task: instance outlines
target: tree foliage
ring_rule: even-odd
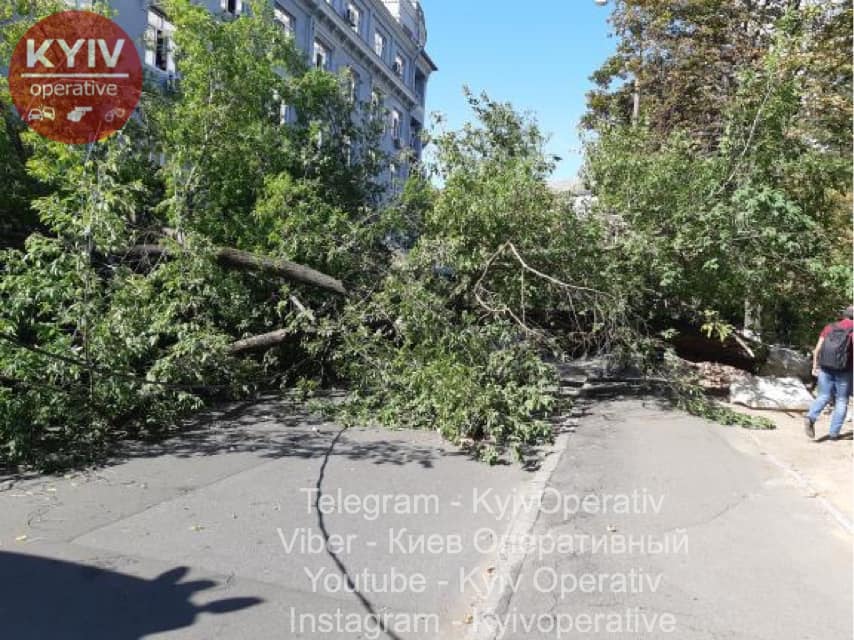
[[[604,88],[591,96],[587,124],[595,130],[588,143],[586,176],[613,225],[613,278],[630,284],[637,295],[637,305],[651,320],[684,315],[696,319],[712,314],[725,324],[740,324],[745,301],[762,308],[770,337],[802,344],[812,342],[816,325],[830,318],[851,296],[850,244],[851,106],[851,6],[825,2],[802,7],[795,2],[729,2],[700,1],[681,3],[620,2],[613,17],[621,38],[617,54],[594,76]],[[609,92],[604,89],[619,69],[638,78],[641,98],[640,120],[633,124],[624,107],[630,83]],[[701,61],[713,61],[701,75]],[[718,59],[721,55],[732,56],[726,65]]]
[[[344,383],[352,389],[349,415],[391,424],[433,428],[454,441],[472,443],[490,457],[501,447],[518,447],[550,436],[544,418],[554,405],[551,368],[541,362],[534,324],[573,300],[567,293],[533,276],[519,285],[520,265],[499,260],[500,247],[511,240],[535,267],[566,258],[565,278],[580,276],[591,245],[566,242],[544,253],[531,223],[547,225],[555,234],[587,233],[547,191],[540,133],[506,105],[472,99],[482,124],[438,140],[447,188],[437,191],[426,178],[414,176],[398,201],[382,201],[376,177],[387,161],[377,147],[383,117],[351,99],[346,78],[309,68],[274,20],[268,2],[255,2],[241,19],[223,19],[185,0],[165,0],[163,5],[176,29],[177,84],[146,86],[139,114],[123,131],[98,144],[76,147],[53,143],[21,131],[20,179],[40,188],[21,197],[40,222],[24,246],[3,251],[0,287],[0,440],[3,460],[58,465],[97,455],[116,437],[162,435],[183,415],[212,399],[226,399],[268,386]],[[222,245],[297,262],[345,281],[350,296],[344,298],[258,272],[232,270],[215,258]],[[229,348],[236,340],[273,330],[283,336],[276,346],[248,357]],[[591,290],[575,300],[578,327],[594,327],[599,294]],[[48,3],[4,26],[4,42],[12,42],[33,20],[55,8]],[[479,303],[486,295],[492,305],[507,296],[507,311]],[[296,112],[292,121],[281,122],[283,103]],[[151,252],[133,250],[154,244],[163,250]],[[2,163],[15,171],[14,157]]]
[[[597,86],[588,96],[589,109],[583,121],[588,128],[631,123],[634,91],[638,93],[643,118],[656,134],[665,135],[676,130],[683,131],[704,148],[713,148],[724,134],[727,106],[740,93],[745,76],[763,70],[769,52],[779,39],[780,32],[800,32],[799,48],[786,51],[786,66],[801,73],[806,100],[801,123],[811,122],[840,150],[849,146],[837,136],[850,132],[851,110],[851,3],[832,0],[689,0],[677,2],[660,2],[653,0],[616,0],[610,21],[618,41],[617,49],[591,77]]]
[[[177,56],[182,78],[176,87],[146,86],[139,114],[123,131],[98,144],[74,147],[50,142],[22,129],[16,115],[3,111],[21,146],[20,153],[2,156],[3,171],[16,177],[8,194],[22,194],[4,209],[19,222],[29,209],[38,215],[38,227],[23,247],[4,250],[0,283],[0,398],[2,457],[9,461],[46,460],[58,463],[97,454],[108,439],[125,434],[157,434],[210,397],[227,398],[275,381],[295,378],[298,369],[315,370],[301,345],[307,306],[317,305],[318,314],[337,303],[309,289],[224,268],[213,258],[213,247],[227,245],[298,261],[341,277],[361,273],[367,247],[377,240],[361,221],[377,189],[370,162],[351,165],[343,151],[345,140],[368,150],[377,134],[348,115],[354,107],[339,77],[309,70],[291,42],[275,24],[268,3],[253,3],[251,17],[226,21],[185,0],[173,0],[164,5],[177,29]],[[259,359],[239,358],[227,349],[235,339],[281,327],[292,330],[293,341]],[[34,3],[2,28],[4,51],[39,17],[56,9],[55,3]],[[159,242],[171,248],[169,259],[148,260],[127,252],[137,244]],[[279,118],[282,99],[297,109],[298,122],[284,126]],[[6,84],[0,104],[10,105]]]
[[[212,14],[188,0],[162,1],[176,30],[177,84],[147,84],[138,114],[121,132],[98,144],[76,147],[53,143],[25,130],[9,102],[7,84],[0,85],[0,174],[4,181],[0,215],[27,232],[0,252],[0,461],[54,466],[93,458],[118,437],[161,437],[183,416],[205,403],[285,385],[310,390],[339,383],[351,393],[336,413],[347,420],[432,429],[492,460],[506,448],[518,454],[551,436],[548,418],[557,408],[555,371],[543,356],[606,351],[649,355],[657,347],[657,332],[676,314],[703,319],[726,331],[749,296],[787,325],[797,341],[850,292],[850,232],[842,222],[850,205],[851,152],[839,138],[850,129],[850,65],[838,53],[851,36],[842,28],[847,9],[788,11],[782,2],[619,2],[614,19],[622,39],[618,53],[596,76],[602,89],[591,97],[586,176],[597,198],[593,211],[579,211],[545,184],[552,169],[537,122],[486,96],[467,93],[475,121],[456,132],[438,128],[432,138],[435,162],[414,172],[400,195],[386,199],[377,178],[389,161],[379,150],[383,114],[352,100],[347,78],[310,68],[275,22],[269,2],[250,0],[247,14],[237,19]],[[220,259],[224,247],[303,265],[345,282],[346,296],[281,278],[275,269],[240,270]],[[32,21],[60,7],[55,1],[26,1],[0,15],[0,52],[5,55]],[[634,74],[639,80],[641,114],[635,123],[626,107],[631,85],[611,85]],[[258,353],[234,349],[248,337],[272,335]],[[699,67],[718,46],[721,52],[707,75]],[[752,34],[745,41],[730,17]],[[296,115],[282,122],[284,104]]]
[[[555,407],[555,371],[541,360],[543,348],[581,350],[620,339],[623,304],[595,287],[599,282],[596,264],[599,226],[576,218],[569,206],[548,190],[545,179],[551,168],[543,151],[544,139],[537,126],[505,104],[469,94],[469,102],[478,120],[457,132],[441,132],[434,138],[436,162],[432,169],[444,185],[438,190],[419,178],[410,182],[395,216],[416,239],[408,252],[393,263],[375,292],[347,310],[353,329],[347,332],[338,359],[358,391],[348,408],[350,415],[394,425],[430,425],[449,439],[476,444],[485,456],[506,445],[518,453],[526,445],[551,436],[551,426],[544,420]],[[561,343],[551,342],[558,321],[565,326]]]

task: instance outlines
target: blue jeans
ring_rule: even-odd
[[[846,416],[848,400],[852,393],[852,370],[837,371],[820,368],[818,378],[818,394],[807,415],[814,423],[824,408],[830,403],[831,396],[835,396],[835,405],[831,420],[829,435],[834,436],[839,434]]]

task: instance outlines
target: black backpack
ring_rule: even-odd
[[[851,361],[852,329],[842,327],[836,323],[832,328],[823,341],[821,349],[819,354],[818,363],[820,367],[832,370],[844,370],[851,367]]]

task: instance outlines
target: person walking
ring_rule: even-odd
[[[820,414],[829,403],[832,396],[835,396],[835,404],[830,426],[828,439],[837,440],[846,416],[849,398],[852,394],[852,333],[854,329],[854,307],[848,305],[839,321],[829,324],[822,330],[813,354],[813,374],[818,380],[818,394],[804,419],[805,433],[811,439],[815,437],[814,425]]]

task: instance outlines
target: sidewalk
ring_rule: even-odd
[[[753,442],[759,450],[776,464],[789,470],[794,478],[798,478],[804,489],[820,500],[826,500],[830,509],[837,510],[854,534],[854,443],[851,439],[851,412],[842,429],[842,439],[833,443],[825,439],[829,426],[830,419],[827,413],[823,414],[816,423],[816,438],[813,442],[805,436],[803,424],[803,414],[796,412],[787,412],[751,409],[737,405],[729,405],[733,410],[749,415],[766,417],[776,424],[776,430],[741,431],[739,437]]]
[[[583,506],[570,514],[546,506],[525,541],[529,549],[517,571],[508,571],[506,597],[497,608],[480,608],[474,615],[471,640],[511,640],[653,638],[757,640],[849,640],[852,636],[852,537],[784,470],[769,461],[741,429],[723,427],[670,409],[655,398],[597,403],[580,422],[546,487],[550,494]],[[615,498],[641,496],[621,510]],[[554,541],[564,544],[554,552]],[[593,498],[585,509],[585,497]]]
[[[536,474],[512,465],[492,467],[471,460],[433,433],[362,429],[348,430],[304,415],[282,400],[269,400],[211,414],[206,422],[186,435],[159,445],[133,445],[123,461],[95,470],[54,478],[0,479],[0,637],[18,640],[77,639],[127,640],[140,638],[257,640],[273,638],[450,638],[465,624],[469,596],[489,573],[489,539],[501,536],[514,513],[503,506],[524,493]],[[476,549],[472,536],[480,529],[481,541]]]

